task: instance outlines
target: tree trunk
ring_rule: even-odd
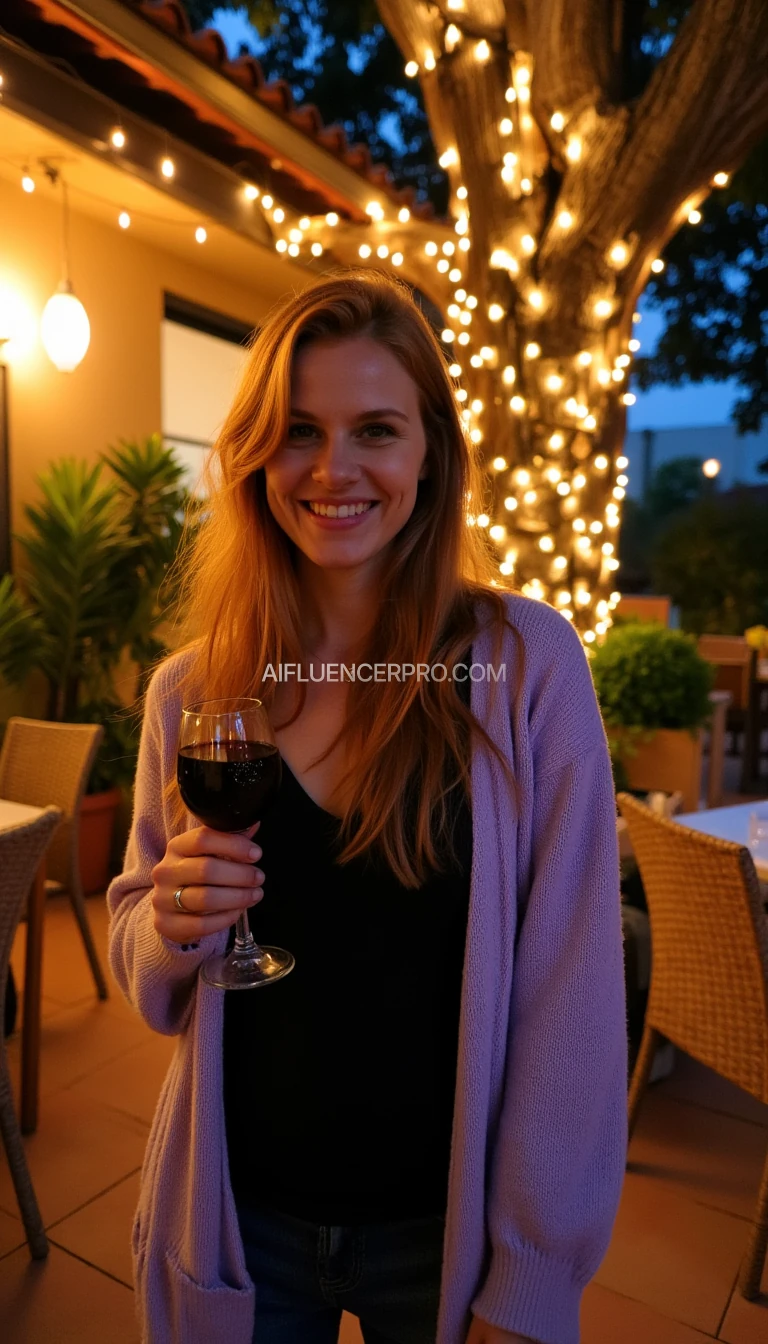
[[[417,63],[435,144],[450,177],[452,221],[434,225],[384,218],[366,226],[338,225],[323,239],[342,260],[381,264],[379,248],[402,253],[399,271],[433,300],[445,322],[443,339],[453,355],[465,422],[489,469],[488,501],[473,516],[474,525],[490,526],[503,575],[514,574],[524,592],[554,602],[591,643],[610,625],[621,505],[626,483],[622,453],[635,305],[659,250],[709,192],[715,172],[731,173],[768,127],[768,6],[764,0],[698,0],[637,103],[621,103],[622,2],[614,0],[451,0],[439,6],[420,0],[378,0],[381,15],[408,61]]]

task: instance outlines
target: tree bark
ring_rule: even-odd
[[[408,61],[416,61],[437,154],[447,155],[452,219],[442,224],[373,222],[369,229],[339,228],[327,242],[343,260],[355,260],[368,232],[374,265],[381,239],[404,256],[402,271],[442,312],[469,399],[483,408],[463,413],[489,468],[489,508],[503,573],[513,571],[526,592],[556,602],[590,641],[603,634],[609,623],[623,476],[620,466],[634,308],[658,251],[709,192],[715,171],[733,172],[768,127],[768,5],[765,0],[697,0],[639,100],[621,101],[623,0],[464,0],[460,9],[421,0],[378,0],[381,16]],[[435,269],[448,248],[449,271]]]

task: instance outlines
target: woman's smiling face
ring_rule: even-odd
[[[426,441],[416,384],[389,349],[368,336],[313,341],[298,352],[293,365],[290,427],[285,441],[265,466],[267,500],[274,518],[309,561],[323,568],[361,567],[380,555],[409,519],[415,505],[418,483],[426,474]]]

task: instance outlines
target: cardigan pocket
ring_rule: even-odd
[[[244,1344],[251,1344],[253,1336],[256,1292],[254,1287],[236,1288],[220,1281],[212,1286],[202,1286],[182,1269],[174,1252],[165,1250],[165,1259],[172,1300],[169,1304],[173,1344]]]

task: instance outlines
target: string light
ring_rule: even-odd
[[[379,202],[372,200],[366,205],[365,210],[369,217],[379,222],[384,219],[384,212],[383,208]]]
[[[262,197],[262,206],[267,210],[271,209],[274,203],[272,196],[267,194]]]
[[[206,242],[207,238],[207,232],[205,228],[201,226],[198,226],[195,231],[195,239],[198,244],[202,244]]]
[[[412,78],[418,74],[419,66],[417,62],[411,59],[405,66],[404,72],[407,77]]]
[[[276,223],[282,223],[285,219],[285,211],[281,207],[277,207],[277,208],[273,210],[273,218]]]
[[[499,131],[502,136],[507,136],[512,133],[513,127],[513,123],[511,119],[507,118],[503,118],[499,124]]]
[[[437,244],[433,241],[428,241],[425,245],[425,252],[427,256],[434,256],[438,253],[438,248]]]
[[[25,170],[21,180],[22,189],[28,194],[33,193],[36,185],[33,178],[32,178],[27,170]]]
[[[595,315],[600,318],[606,318],[610,316],[613,310],[613,306],[610,300],[606,299],[601,299],[595,303],[594,308]]]
[[[572,136],[568,141],[566,148],[566,156],[571,163],[578,163],[582,156],[582,142],[579,136]]]
[[[550,119],[550,124],[553,130],[559,133],[563,131],[565,126],[565,118],[561,112],[555,112]]]
[[[538,358],[541,354],[541,348],[539,344],[535,342],[530,342],[525,345],[524,352],[526,358],[532,360]]]
[[[514,396],[510,401],[510,408],[517,414],[522,414],[527,406],[524,398],[520,396]]]
[[[546,378],[546,389],[554,393],[558,392],[562,389],[564,380],[560,375],[552,374]]]
[[[476,44],[474,50],[474,57],[478,62],[483,63],[489,59],[491,54],[491,50],[487,41],[483,39]]]
[[[131,218],[128,212],[122,211],[118,217],[118,223],[120,228],[124,230],[128,229],[131,224]]]
[[[574,218],[571,212],[567,210],[562,210],[557,217],[557,222],[560,228],[564,230],[568,230],[573,226]]]
[[[521,239],[521,246],[526,255],[531,256],[536,250],[536,242],[532,235],[526,233]]]
[[[497,303],[492,303],[488,309],[488,316],[491,321],[496,322],[501,320],[504,316],[505,309]]]
[[[255,185],[250,183],[246,183],[243,190],[244,197],[248,201],[255,201],[259,196],[259,188]]]
[[[580,366],[585,368],[590,366],[594,360],[591,352],[585,350],[580,352],[577,358],[577,362]]]
[[[407,207],[402,207],[398,212],[398,218],[399,222],[403,223],[407,223],[410,219],[411,216],[410,211]]]
[[[110,131],[110,142],[113,148],[120,150],[124,148],[126,144],[126,136],[122,127],[118,125]]]
[[[657,258],[651,262],[651,271],[656,274],[663,272],[665,268],[665,263],[661,258]]]
[[[528,295],[528,301],[531,306],[539,312],[544,306],[544,297],[542,291],[534,288]]]
[[[620,267],[626,264],[629,256],[629,250],[625,243],[617,243],[611,249],[609,256],[612,263],[616,266]]]
[[[359,256],[364,259],[371,257],[372,250],[370,246],[366,244],[362,244],[359,249]]]
[[[702,214],[698,209],[690,210],[688,217],[688,222],[692,225],[696,225],[700,223],[702,218]]]
[[[517,97],[515,89],[512,87],[508,87],[505,92],[505,100],[509,103],[515,102]]]
[[[175,166],[172,159],[169,157],[164,157],[161,163],[160,168],[161,173],[166,180],[171,180],[175,174]]]
[[[435,56],[431,48],[428,47],[425,52],[424,61],[424,69],[430,72],[434,70],[436,66]]]
[[[454,165],[458,162],[458,154],[455,147],[451,147],[442,154],[438,160],[439,164],[442,168],[446,169]]]
[[[719,172],[714,175],[713,182],[714,186],[723,187],[729,183],[730,178],[728,173],[724,172]]]
[[[459,200],[465,200],[468,195],[468,190],[465,186],[461,185],[457,188],[456,195]]]
[[[505,385],[508,386],[514,385],[516,377],[516,371],[514,367],[510,365],[504,367],[502,374],[502,380]]]
[[[641,346],[641,342],[636,339],[631,339],[628,343],[628,349],[634,353],[640,350]]]
[[[635,395],[631,393],[625,393],[621,399],[624,405],[629,407],[635,405],[637,399]]]
[[[323,252],[323,248],[322,244],[318,242],[314,242],[311,246],[311,254],[316,257],[321,256]],[[394,256],[393,259],[394,262]]]

